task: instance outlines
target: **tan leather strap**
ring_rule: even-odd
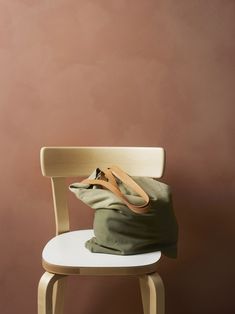
[[[105,174],[105,176],[111,184],[117,188],[118,188],[118,185],[114,176],[111,170],[109,169],[111,168],[108,168],[100,170]]]
[[[149,204],[149,197],[147,193],[133,180],[130,176],[117,166],[113,166],[109,168],[112,173],[120,180],[125,184],[131,188],[145,200],[145,203],[142,205],[140,206],[145,207]]]
[[[119,168],[117,166],[113,166],[103,171],[109,181],[107,181],[100,179],[86,179],[81,182],[86,183],[94,185],[100,185],[111,191],[118,197],[127,205],[129,209],[136,213],[141,214],[148,212],[149,197],[147,194],[135,181]],[[113,175],[115,176],[121,181],[132,189],[144,199],[145,203],[141,205],[135,205],[130,203],[120,190],[115,179]]]

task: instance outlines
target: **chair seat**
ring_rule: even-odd
[[[149,253],[132,255],[124,255],[126,256],[97,253],[93,253],[85,248],[85,242],[94,236],[93,229],[83,230],[69,232],[61,234],[51,239],[46,245],[42,253],[43,263],[43,267],[49,272],[67,275],[75,274],[88,275],[139,275],[156,271],[156,264],[161,256],[161,252],[159,251]]]

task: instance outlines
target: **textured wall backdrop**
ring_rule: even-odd
[[[49,180],[41,177],[39,165],[39,147],[51,145],[162,146],[167,150],[167,166],[164,180],[172,185],[176,212],[180,226],[179,258],[175,261],[163,258],[158,268],[166,287],[166,314],[235,314],[234,287],[235,192],[234,167],[234,134],[235,16],[235,0],[179,0],[39,0],[0,0],[0,130],[1,148],[0,271],[0,310],[1,314],[26,313],[36,313],[36,293],[37,283],[43,271],[41,265],[41,249],[54,232],[52,205]],[[72,278],[69,282],[66,309],[66,313],[75,314],[142,314],[137,282],[133,277],[127,280],[115,278]],[[83,206],[78,212],[78,204],[71,197],[71,215],[74,227],[90,228],[92,222],[92,211]]]

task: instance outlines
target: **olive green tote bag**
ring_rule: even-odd
[[[105,170],[96,169],[90,177],[79,183],[73,183],[68,188],[83,202],[95,210],[94,221],[94,231],[95,237],[86,242],[86,246],[91,252],[125,255],[145,253],[159,250],[168,257],[176,257],[177,253],[178,225],[173,211],[171,194],[169,186],[150,177],[132,177],[116,166],[113,166]]]

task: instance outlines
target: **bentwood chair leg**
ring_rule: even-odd
[[[64,312],[64,299],[67,277],[62,277],[62,278],[57,280],[57,282],[55,282],[53,289],[53,314],[63,314]]]
[[[54,274],[46,272],[45,272],[41,278],[39,282],[38,291],[38,314],[51,314],[55,314],[55,312],[53,313],[53,291],[54,285],[56,282],[65,277],[62,275]]]
[[[144,314],[164,314],[165,312],[165,302],[164,287],[163,282],[161,278],[157,273],[147,275],[139,277],[140,283],[141,293],[144,312]]]

